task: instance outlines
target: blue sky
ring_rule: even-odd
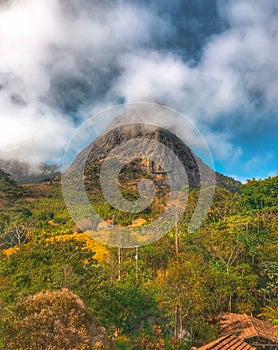
[[[28,0],[3,1],[0,6],[0,123],[0,157],[13,157],[34,163],[45,161],[60,162],[66,145],[74,132],[86,118],[98,111],[124,101],[129,102],[159,100],[189,117],[198,128],[209,145],[218,171],[242,180],[249,178],[262,178],[278,174],[278,12],[278,0],[175,0],[171,1],[123,0],[90,1],[86,0],[50,0],[46,1]]]

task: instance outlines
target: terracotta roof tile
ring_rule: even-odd
[[[254,350],[255,348],[244,342],[244,341],[233,335],[228,335],[220,338],[210,343],[199,348],[197,349],[200,350],[249,350]]]
[[[278,336],[275,335],[278,333],[278,327],[274,325],[267,321],[264,321],[254,317],[248,316],[244,314],[225,313],[220,316],[220,334],[224,335],[231,334],[235,334],[239,338],[243,340],[253,337],[257,336],[258,337],[267,339],[273,342],[278,343]]]

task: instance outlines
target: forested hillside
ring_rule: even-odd
[[[188,233],[187,224],[198,198],[198,189],[190,190],[187,210],[177,227],[178,239],[175,239],[175,229],[158,241],[139,249],[137,261],[135,249],[120,249],[103,246],[91,240],[86,234],[79,232],[65,208],[58,179],[52,183],[36,184],[20,187],[1,174],[1,192],[4,185],[8,198],[12,193],[13,201],[3,202],[0,211],[1,245],[0,280],[1,338],[3,349],[13,349],[20,343],[20,349],[51,349],[49,337],[42,338],[39,345],[34,343],[34,337],[40,337],[49,331],[44,326],[51,312],[57,319],[52,330],[61,322],[66,332],[59,334],[60,344],[70,336],[76,349],[189,349],[193,346],[198,347],[217,338],[218,328],[217,323],[219,314],[226,312],[244,313],[268,319],[275,323],[278,318],[278,176],[262,180],[251,180],[241,187],[239,192],[231,192],[227,189],[216,188],[215,198],[203,225],[196,231]],[[113,213],[110,208],[100,201],[95,201],[99,211],[103,212],[104,219],[109,219]],[[62,291],[60,302],[46,301],[46,296],[51,301],[51,291]],[[115,216],[115,224],[129,224],[135,220],[134,216],[129,220]],[[64,311],[68,304],[71,312],[63,319]],[[99,338],[99,343],[90,340]]]

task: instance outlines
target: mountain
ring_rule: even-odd
[[[99,167],[114,149],[124,144],[121,154],[122,157],[128,159],[135,140],[139,139],[143,140],[140,153],[145,155],[144,157],[133,161],[133,163],[125,168],[135,167],[138,172],[142,168],[145,175],[158,178],[163,178],[167,177],[165,161],[167,157],[168,150],[172,151],[180,160],[187,174],[189,186],[193,188],[199,187],[202,178],[202,185],[211,185],[214,175],[216,186],[226,188],[233,192],[239,191],[241,184],[240,182],[216,172],[216,173],[203,162],[199,157],[195,156],[192,150],[179,138],[170,131],[160,127],[152,126],[139,123],[133,123],[113,128],[109,131],[102,134],[76,157],[69,170],[79,169],[85,163],[85,175],[87,180],[92,177],[91,172],[95,169],[97,164]],[[149,161],[147,157],[153,157],[155,154],[155,162]],[[160,149],[158,144],[163,144],[166,148]],[[154,139],[154,143],[148,141]]]
[[[0,203],[2,204],[18,198],[22,197],[27,194],[25,189],[17,184],[11,177],[11,176],[2,170],[0,168]]]
[[[59,168],[57,165],[53,165],[41,164],[37,166],[33,166],[25,162],[20,161],[16,160],[12,160],[0,159],[0,168],[11,175],[11,178],[19,184],[23,184],[38,183],[51,180],[55,178],[56,176],[60,174]]]

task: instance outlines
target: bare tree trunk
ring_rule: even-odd
[[[182,317],[182,311],[180,306],[178,304],[175,308],[175,321],[174,336],[175,340],[182,341],[183,330]]]
[[[121,252],[121,248],[119,245],[118,250],[118,280],[121,281],[121,265],[122,261]]]
[[[182,316],[182,311],[180,306],[179,311],[179,341],[182,342],[183,335],[183,331]]]
[[[136,283],[138,283],[138,261],[139,257],[138,252],[138,246],[136,246],[136,252],[135,256],[136,264]]]
[[[175,320],[174,325],[175,323],[174,328],[174,337],[176,341],[178,338],[178,306],[175,306]]]
[[[177,255],[179,251],[179,246],[178,231],[178,226],[177,217],[177,213],[176,213],[175,228],[175,250]]]
[[[9,229],[8,233],[7,234],[6,241],[9,245],[14,246],[18,246],[27,242],[28,225],[26,224],[22,225],[16,225]]]
[[[229,299],[228,312],[232,312],[232,293],[229,293]]]

